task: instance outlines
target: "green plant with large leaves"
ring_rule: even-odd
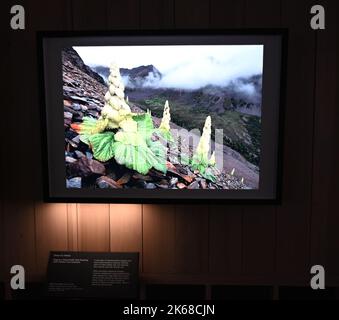
[[[118,67],[114,64],[110,67],[109,88],[104,98],[105,104],[98,119],[88,117],[84,117],[81,124],[72,124],[72,128],[80,134],[80,140],[89,145],[93,152],[93,157],[102,162],[106,162],[114,158],[117,163],[145,175],[153,168],[166,174],[167,168],[167,144],[175,143],[170,130],[170,108],[167,100],[165,103],[162,120],[158,128],[154,127],[153,120],[150,111],[140,114],[132,113],[130,108],[127,102],[124,98],[124,88]],[[206,120],[203,132],[196,151],[191,160],[186,158],[185,164],[190,165],[192,169],[196,169],[207,179],[215,182],[216,178],[212,169],[215,164],[215,160],[214,156],[209,159],[208,154],[210,149],[211,127],[211,118],[208,116]]]
[[[117,69],[114,65],[111,69],[109,90],[105,96],[106,103],[98,120],[90,117],[84,117],[82,124],[72,124],[72,128],[80,134],[80,140],[90,146],[96,159],[102,162],[106,162],[114,158],[116,162],[140,173],[145,175],[152,167],[162,172],[166,173],[167,148],[157,139],[158,129],[154,128],[152,116],[149,111],[142,114],[136,114],[132,113],[124,98],[121,81],[120,74],[117,74]]]

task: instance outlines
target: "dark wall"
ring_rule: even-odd
[[[1,281],[8,278],[10,265],[23,264],[31,281],[40,281],[44,277],[48,252],[52,250],[133,251],[140,251],[142,279],[148,283],[246,284],[299,285],[308,283],[310,266],[314,264],[324,264],[327,274],[327,284],[339,285],[339,211],[337,207],[339,170],[338,145],[338,104],[337,55],[336,41],[338,37],[336,22],[337,14],[336,1],[280,0],[116,0],[61,0],[56,1],[28,0],[19,2],[26,8],[26,31],[9,31],[9,11],[12,4],[1,0],[2,77],[1,112],[1,164],[2,186],[0,267]],[[36,42],[36,30],[81,30],[207,28],[246,28],[289,27],[288,81],[285,111],[283,201],[279,206],[258,206],[130,205],[41,204],[41,157]],[[310,7],[315,4],[323,4],[326,10],[326,30],[314,31],[309,27]]]

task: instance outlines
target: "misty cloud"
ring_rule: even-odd
[[[92,66],[108,66],[114,60],[120,67],[129,69],[145,65],[152,65],[159,70],[162,75],[161,79],[155,77],[151,72],[142,85],[144,86],[189,89],[197,89],[209,85],[225,86],[239,78],[251,76],[257,74],[262,74],[263,64],[263,45],[206,45],[194,46],[142,46],[82,47],[74,47],[86,64]],[[253,93],[256,89],[250,84],[246,84],[242,83],[238,89],[249,94]]]

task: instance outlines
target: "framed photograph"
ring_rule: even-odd
[[[150,203],[174,201],[179,202],[245,202],[272,203],[280,200],[282,127],[285,80],[286,30],[242,30],[221,30],[117,32],[51,32],[39,33],[39,56],[41,80],[41,101],[43,136],[44,192],[46,201],[79,202],[103,202]]]

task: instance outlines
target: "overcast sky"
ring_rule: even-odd
[[[88,66],[109,66],[111,62],[116,62],[122,68],[131,68],[143,65],[153,65],[163,74],[162,86],[185,88],[198,88],[209,84],[220,85],[224,85],[239,77],[245,77],[262,73],[263,63],[263,45],[209,45],[189,46],[107,46],[73,47]]]

